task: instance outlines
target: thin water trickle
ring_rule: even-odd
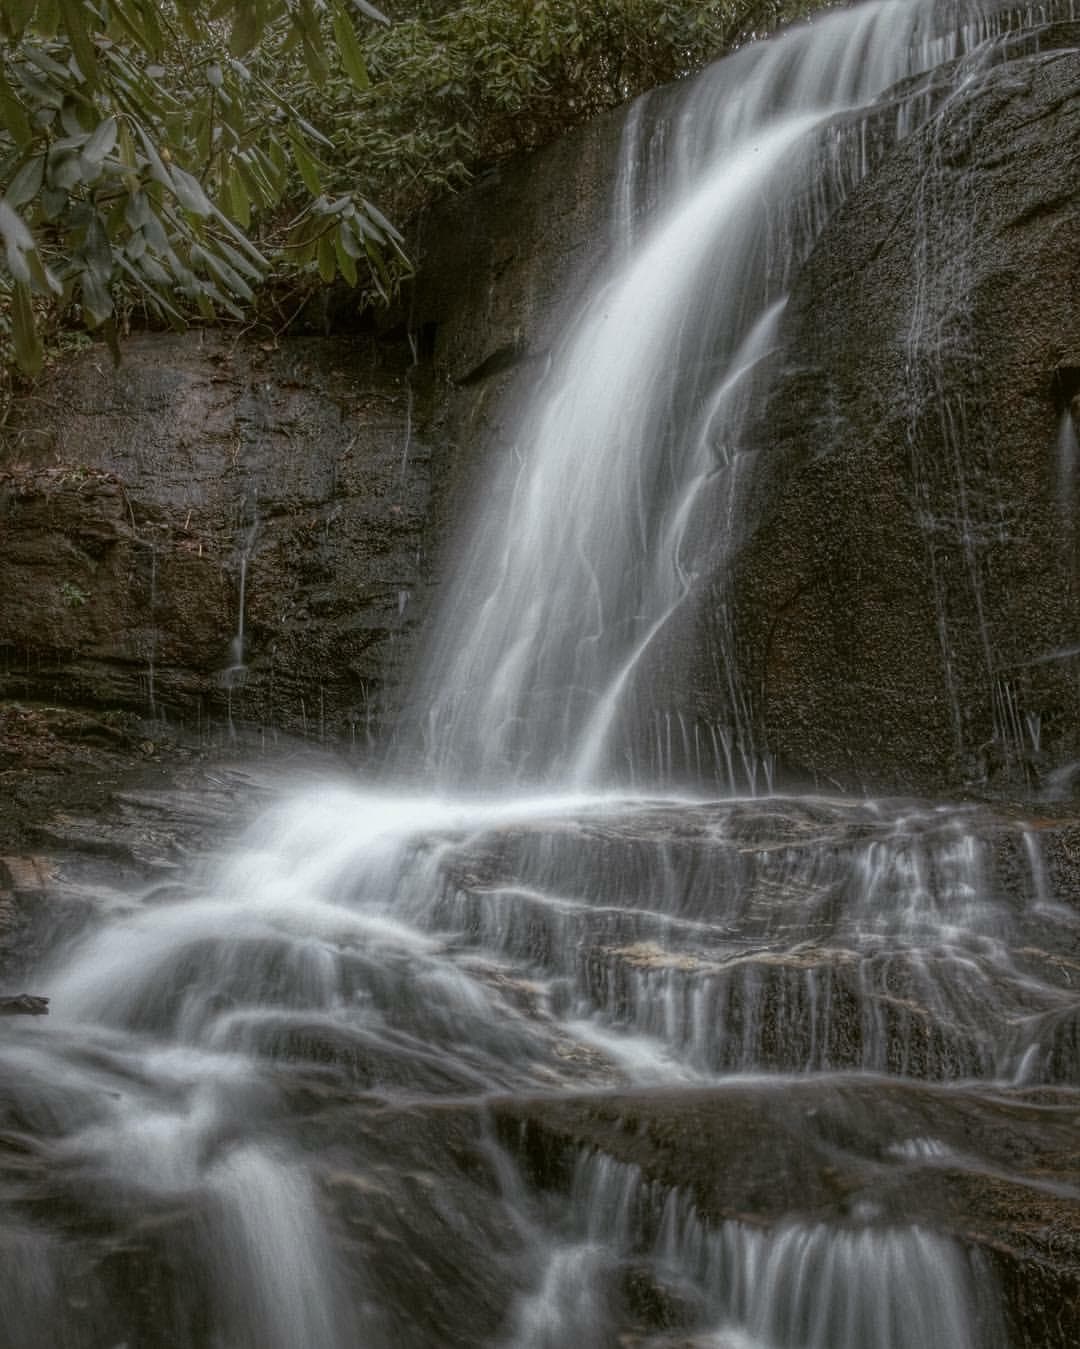
[[[245,499],[239,508],[246,522],[241,526],[235,552],[235,565],[237,573],[237,614],[235,631],[229,645],[228,663],[222,674],[223,683],[229,689],[242,685],[247,670],[246,659],[246,638],[245,634],[247,599],[248,571],[259,528],[259,521],[257,501],[253,501],[249,513]]]
[[[1049,944],[1068,919],[1034,828],[978,808],[774,794],[768,746],[754,741],[749,694],[725,665],[729,719],[706,721],[658,696],[654,658],[691,616],[704,575],[719,579],[743,528],[755,450],[743,442],[748,408],[766,387],[791,275],[829,203],[805,204],[826,117],[860,109],[897,80],[956,56],[992,30],[978,18],[936,37],[932,5],[880,0],[754,47],[629,121],[616,182],[612,255],[522,415],[517,435],[436,625],[418,700],[428,711],[425,780],[449,784],[440,792],[325,783],[278,801],[223,858],[187,870],[172,890],[135,896],[52,954],[38,975],[53,999],[49,1024],[15,1027],[0,1043],[0,1251],[17,1272],[18,1296],[0,1300],[2,1348],[413,1349],[463,1344],[525,1349],[688,1343],[743,1349],[996,1349],[1005,1342],[991,1257],[980,1254],[985,1210],[942,1216],[919,1171],[952,1163],[1025,1186],[1003,1146],[984,1164],[968,1126],[974,1110],[1023,1113],[1006,1086],[1069,1084],[1080,1064],[1072,967]],[[237,539],[238,613],[227,679],[244,673],[246,582],[258,523],[253,515]],[[1040,729],[1001,682],[1001,718],[1038,753]],[[719,1166],[683,1116],[690,1103],[732,1154]],[[867,147],[849,136],[839,185],[868,171]],[[916,95],[896,113],[902,133],[932,110]],[[693,765],[699,790],[675,793]]]

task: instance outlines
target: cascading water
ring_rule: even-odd
[[[726,787],[765,787],[768,754],[751,738],[744,691],[731,683],[729,726],[680,728],[651,749],[656,653],[691,612],[702,575],[719,573],[743,526],[744,412],[764,386],[790,273],[837,194],[866,170],[855,134],[815,198],[825,118],[862,108],[897,80],[975,47],[989,25],[936,24],[932,6],[891,1],[832,15],[728,61],[646,119],[630,118],[611,258],[524,415],[493,495],[507,510],[479,520],[436,628],[420,693],[429,708],[428,771],[476,792],[439,797],[324,783],[269,810],[231,854],[162,894],[134,897],[39,970],[54,1015],[0,1038],[0,1257],[12,1272],[0,1303],[0,1349],[184,1346],[188,1349],[422,1349],[426,1346],[710,1345],[741,1349],[995,1349],[1009,1341],[995,1270],[1005,1258],[972,1177],[1065,1204],[1079,1196],[1050,1164],[1065,1148],[1056,1084],[1070,1082],[1080,1062],[1074,964],[1055,952],[1076,938],[1077,916],[1053,896],[1036,831],[982,809],[834,799],[659,795],[676,760]],[[890,110],[899,135],[932,110],[915,95]],[[1009,1147],[1009,1128],[1031,1130],[1027,1154]],[[243,665],[243,589],[234,665]]]
[[[472,529],[422,673],[418,704],[428,706],[428,758],[453,780],[609,783],[614,777],[657,783],[666,757],[640,748],[652,706],[644,658],[740,541],[745,413],[759,393],[789,277],[820,220],[805,222],[805,197],[820,154],[811,133],[829,117],[865,104],[898,80],[963,52],[981,32],[978,22],[940,36],[932,6],[885,1],[739,53],[713,79],[701,78],[671,115],[664,164],[652,172],[630,121],[613,217],[612,257],[527,406],[490,492],[508,508],[483,513]],[[763,748],[754,744],[742,691],[732,688],[728,733],[735,753],[729,787],[764,784]],[[837,174],[850,184],[865,168],[855,143]],[[662,203],[641,227],[635,182]],[[912,110],[903,103],[896,116],[903,132]]]

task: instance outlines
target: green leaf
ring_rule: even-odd
[[[164,43],[162,31],[156,10],[159,0],[113,0],[111,12],[138,46],[156,60],[161,56]]]
[[[93,128],[94,122],[84,126],[84,120],[87,110],[86,101],[77,99],[73,96],[69,95],[64,97],[63,103],[60,113],[60,119],[64,130],[69,137],[81,137],[85,139]]]
[[[148,163],[151,179],[171,189],[173,185],[167,169],[150,137],[139,122],[135,122],[135,128],[143,147]]]
[[[333,282],[337,269],[336,251],[329,231],[320,236],[318,243],[317,258],[320,277],[324,283],[328,285]]]
[[[403,242],[403,236],[379,209],[366,199],[361,199],[362,206],[369,219],[382,229],[394,242]]]
[[[80,301],[88,327],[96,328],[113,314],[113,300],[108,286],[94,270],[88,269],[81,274],[80,283]]]
[[[170,287],[173,283],[173,278],[165,267],[147,251],[137,260],[140,273],[150,281],[165,287]]]
[[[118,128],[117,119],[113,116],[109,116],[99,123],[82,150],[83,157],[90,162],[98,164],[114,149],[118,138]]]
[[[287,134],[297,168],[306,187],[312,196],[318,197],[322,191],[317,163],[304,144],[299,134],[290,126],[287,130]]]
[[[30,269],[25,255],[34,251],[36,247],[34,237],[23,218],[4,200],[0,200],[0,238],[4,242],[7,267],[16,282],[30,284]]]
[[[113,251],[105,224],[100,215],[95,212],[87,227],[85,240],[82,251],[89,268],[107,285],[111,279],[113,264]]]
[[[36,6],[36,0],[5,0],[2,18],[7,32],[13,40],[18,40],[32,17]]]
[[[17,209],[27,204],[36,197],[42,186],[44,175],[44,155],[37,155],[23,163],[12,178],[3,196],[4,201],[11,207]]]
[[[12,312],[12,338],[16,363],[25,375],[33,377],[40,373],[43,363],[43,348],[37,331],[29,287],[25,282],[16,282],[13,295]]]
[[[339,228],[338,235],[342,247],[349,256],[357,260],[365,258],[366,254],[363,244],[354,231],[354,222],[348,221],[343,221]]]
[[[190,252],[193,265],[202,265],[209,271],[228,289],[245,300],[251,301],[254,297],[251,289],[243,279],[228,263],[201,246],[195,245]]]
[[[50,188],[69,192],[82,182],[82,172],[78,154],[68,150],[54,148],[49,154],[48,167],[48,180]]]
[[[153,307],[166,318],[175,331],[186,331],[188,325],[182,315],[161,292],[157,291],[140,272],[135,269],[123,256],[119,254],[118,259],[120,266],[130,277],[135,284],[148,298]],[[169,284],[169,277],[160,268],[165,276],[165,285]]]
[[[219,209],[215,207],[213,212],[214,216],[256,267],[264,271],[269,268],[269,262],[244,233]]]
[[[234,248],[224,240],[216,239],[214,245],[218,252],[218,255],[228,260],[242,275],[246,275],[255,282],[260,282],[263,278],[263,270],[256,266],[238,250]]]
[[[69,194],[64,188],[45,186],[42,190],[40,199],[43,214],[46,220],[51,221],[57,220],[68,204]]]
[[[50,269],[44,265],[38,252],[35,251],[26,255],[31,275],[31,284],[32,290],[43,295],[59,297],[63,292],[63,287],[60,281]]]
[[[355,287],[358,276],[355,258],[345,248],[342,236],[344,231],[349,227],[342,225],[334,234],[334,246],[339,270],[346,281],[350,286]]]
[[[58,0],[61,18],[71,44],[72,51],[84,80],[89,88],[95,88],[98,81],[97,62],[93,43],[86,23],[87,11],[81,0]]]
[[[9,84],[5,74],[0,66],[0,122],[8,131],[20,151],[25,150],[32,142],[34,135],[25,110]]]
[[[35,29],[46,40],[54,38],[58,32],[60,19],[59,6],[59,0],[37,0]]]
[[[343,11],[336,9],[332,19],[333,28],[343,66],[356,88],[362,92],[369,87],[370,81],[362,50],[351,21]]]
[[[329,74],[328,67],[323,53],[318,44],[309,40],[305,34],[302,45],[305,63],[313,81],[320,88],[325,84]]]
[[[258,42],[261,27],[259,7],[251,0],[243,0],[235,9],[235,17],[229,41],[229,51],[235,57],[240,58],[252,50]]]
[[[226,184],[229,214],[245,229],[249,228],[251,221],[251,206],[250,199],[239,165],[234,165]]]
[[[204,217],[213,213],[213,207],[202,186],[196,178],[175,164],[171,168],[171,177],[174,194],[183,209],[197,216]]]
[[[273,205],[277,199],[277,194],[259,165],[241,157],[237,162],[237,168],[250,198],[259,205],[265,208]]]
[[[390,22],[386,15],[365,0],[351,0],[352,5],[361,13],[377,22],[389,26]]]

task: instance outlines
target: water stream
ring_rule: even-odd
[[[194,867],[164,894],[133,895],[52,954],[34,980],[52,996],[52,1016],[0,1035],[0,1349],[336,1349],[459,1345],[538,1349],[627,1345],[740,1349],[995,1349],[1010,1343],[1000,1247],[980,1237],[977,1178],[1074,1204],[1080,1193],[1045,1167],[1033,1181],[1000,1120],[1048,1131],[1080,1063],[1075,913],[1054,894],[1037,829],[979,807],[772,794],[767,747],[754,742],[737,685],[725,727],[657,720],[655,656],[743,529],[744,416],[765,382],[791,271],[822,221],[806,206],[827,117],[866,106],[898,80],[993,41],[986,22],[937,24],[931,5],[880,0],[746,51],[668,99],[643,143],[641,115],[630,118],[615,204],[611,258],[526,408],[492,496],[506,508],[475,521],[417,682],[427,707],[427,789],[325,781],[273,804],[227,854]],[[819,209],[869,168],[826,141],[833,177]],[[233,673],[243,671],[245,567],[255,525],[243,543]],[[896,135],[914,129],[918,102],[896,103]]]

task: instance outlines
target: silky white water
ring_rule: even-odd
[[[15,1293],[0,1301],[0,1349],[373,1349],[488,1344],[509,1349],[673,1343],[656,1325],[728,1349],[994,1349],[1005,1341],[990,1264],[968,1249],[967,1235],[871,1200],[793,1216],[706,1218],[677,1181],[646,1180],[640,1170],[583,1145],[576,1159],[551,1162],[563,1188],[529,1168],[521,1136],[493,1136],[499,1100],[640,1090],[772,1092],[825,1074],[869,1084],[859,1127],[890,1142],[876,1150],[827,1138],[819,1168],[839,1175],[855,1155],[902,1194],[908,1177],[952,1154],[873,1102],[881,1083],[920,1078],[936,1084],[926,1099],[948,1119],[953,1085],[979,1082],[990,1100],[1019,1082],[1052,1086],[1075,1072],[1068,978],[1041,946],[1048,926],[1066,923],[1033,832],[966,807],[772,796],[767,746],[754,742],[746,693],[725,668],[728,722],[704,728],[662,702],[663,653],[684,636],[706,580],[715,587],[745,528],[748,411],[763,393],[798,258],[823,222],[807,207],[829,117],[857,112],[897,81],[962,53],[988,30],[935,19],[932,4],[888,0],[825,17],[742,53],[665,99],[661,137],[632,114],[597,278],[524,408],[447,586],[413,700],[425,725],[424,791],[323,784],[270,808],[224,858],[187,872],[179,894],[140,896],[75,939],[36,973],[53,1006],[48,1024],[20,1026],[0,1037],[0,1258],[14,1271]],[[833,161],[832,196],[870,167]],[[918,101],[896,103],[897,135],[914,129]],[[793,1130],[827,1107],[833,1077]],[[242,669],[243,559],[234,668]],[[671,781],[692,777],[697,789],[675,795]]]
[[[629,122],[606,263],[542,378],[530,393],[511,443],[491,466],[486,504],[470,527],[420,675],[418,695],[430,764],[449,782],[658,782],[670,766],[641,742],[656,700],[647,661],[679,616],[691,621],[694,597],[740,542],[745,414],[763,388],[777,315],[791,272],[806,244],[803,196],[821,150],[813,132],[830,116],[865,104],[897,81],[958,53],[981,32],[978,21],[940,33],[932,4],[884,1],[832,15],[739,54],[696,80],[666,123],[663,164],[652,167]],[[729,787],[764,784],[763,747],[753,744],[743,691],[732,688],[729,713]],[[865,169],[855,150],[839,175],[850,183]],[[656,201],[642,224],[638,188]],[[708,777],[723,777],[726,764],[712,763]]]

